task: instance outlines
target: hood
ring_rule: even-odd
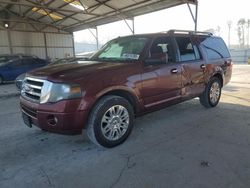
[[[32,71],[27,74],[29,76],[33,76],[53,81],[58,81],[58,82],[66,80],[69,81],[75,81],[80,80],[85,77],[91,74],[98,74],[106,70],[115,69],[125,66],[129,66],[129,63],[125,63],[111,62],[112,63],[106,62],[86,61],[81,61],[83,62],[78,61],[80,62],[65,64],[61,64],[51,65],[41,68],[36,69]]]

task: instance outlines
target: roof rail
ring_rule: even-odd
[[[166,33],[171,34],[179,33],[184,34],[189,34],[193,35],[194,34],[207,35],[211,36],[214,34],[210,32],[193,31],[189,30],[170,30]]]

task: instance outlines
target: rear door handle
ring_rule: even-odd
[[[178,73],[178,70],[175,68],[171,70],[171,73],[175,74]]]
[[[205,69],[206,67],[205,63],[204,65],[203,63],[200,67],[201,69]]]

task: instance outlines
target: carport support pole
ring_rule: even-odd
[[[133,36],[135,34],[135,30],[134,17],[132,19],[132,24]]]
[[[197,31],[198,15],[198,1],[197,1],[196,5],[196,9],[195,12],[196,10],[195,15],[195,31]]]
[[[48,59],[48,51],[47,44],[46,33],[45,32],[43,33],[44,39],[45,51],[45,55],[46,57],[44,58]]]
[[[75,46],[74,39],[74,35],[75,34],[71,33],[72,38],[72,42],[73,52],[73,57],[75,57],[76,56],[75,51]]]
[[[125,24],[126,24],[134,36],[135,32],[134,22],[134,18],[135,17],[131,18],[132,23],[132,27],[130,26],[126,19],[124,19]]]
[[[13,51],[11,37],[10,31],[11,30],[7,29],[7,34],[9,46],[10,54],[13,54]]]
[[[195,26],[194,30],[197,31],[198,16],[198,2],[197,0],[195,7],[195,16],[189,4],[188,2],[187,5],[189,9],[191,15],[194,22]]]
[[[91,30],[91,28],[90,28],[88,29],[92,35],[96,40],[96,46],[98,51],[99,47],[99,41],[98,34],[98,30],[97,26],[93,28],[92,29],[95,29],[96,31],[95,35],[92,30]]]
[[[97,50],[99,49],[99,43],[98,32],[98,28],[96,26],[95,30],[96,28],[96,38],[95,36],[96,40]]]

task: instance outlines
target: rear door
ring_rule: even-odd
[[[176,56],[173,45],[173,38],[167,37],[159,37],[154,40],[151,45],[148,51],[148,56],[145,61],[144,64],[142,76],[142,85],[141,94],[143,98],[144,102],[146,108],[160,104],[172,101],[176,101],[180,99],[181,89],[181,65],[178,63],[176,63],[175,56]]]
[[[205,62],[202,58],[198,48],[194,40],[191,40],[190,36],[185,35],[183,36],[176,36],[175,39],[178,49],[178,60],[180,63],[182,67],[182,96],[183,98],[187,98],[194,97],[199,95],[203,92],[205,88],[204,79],[204,73],[206,66],[205,67]]]

